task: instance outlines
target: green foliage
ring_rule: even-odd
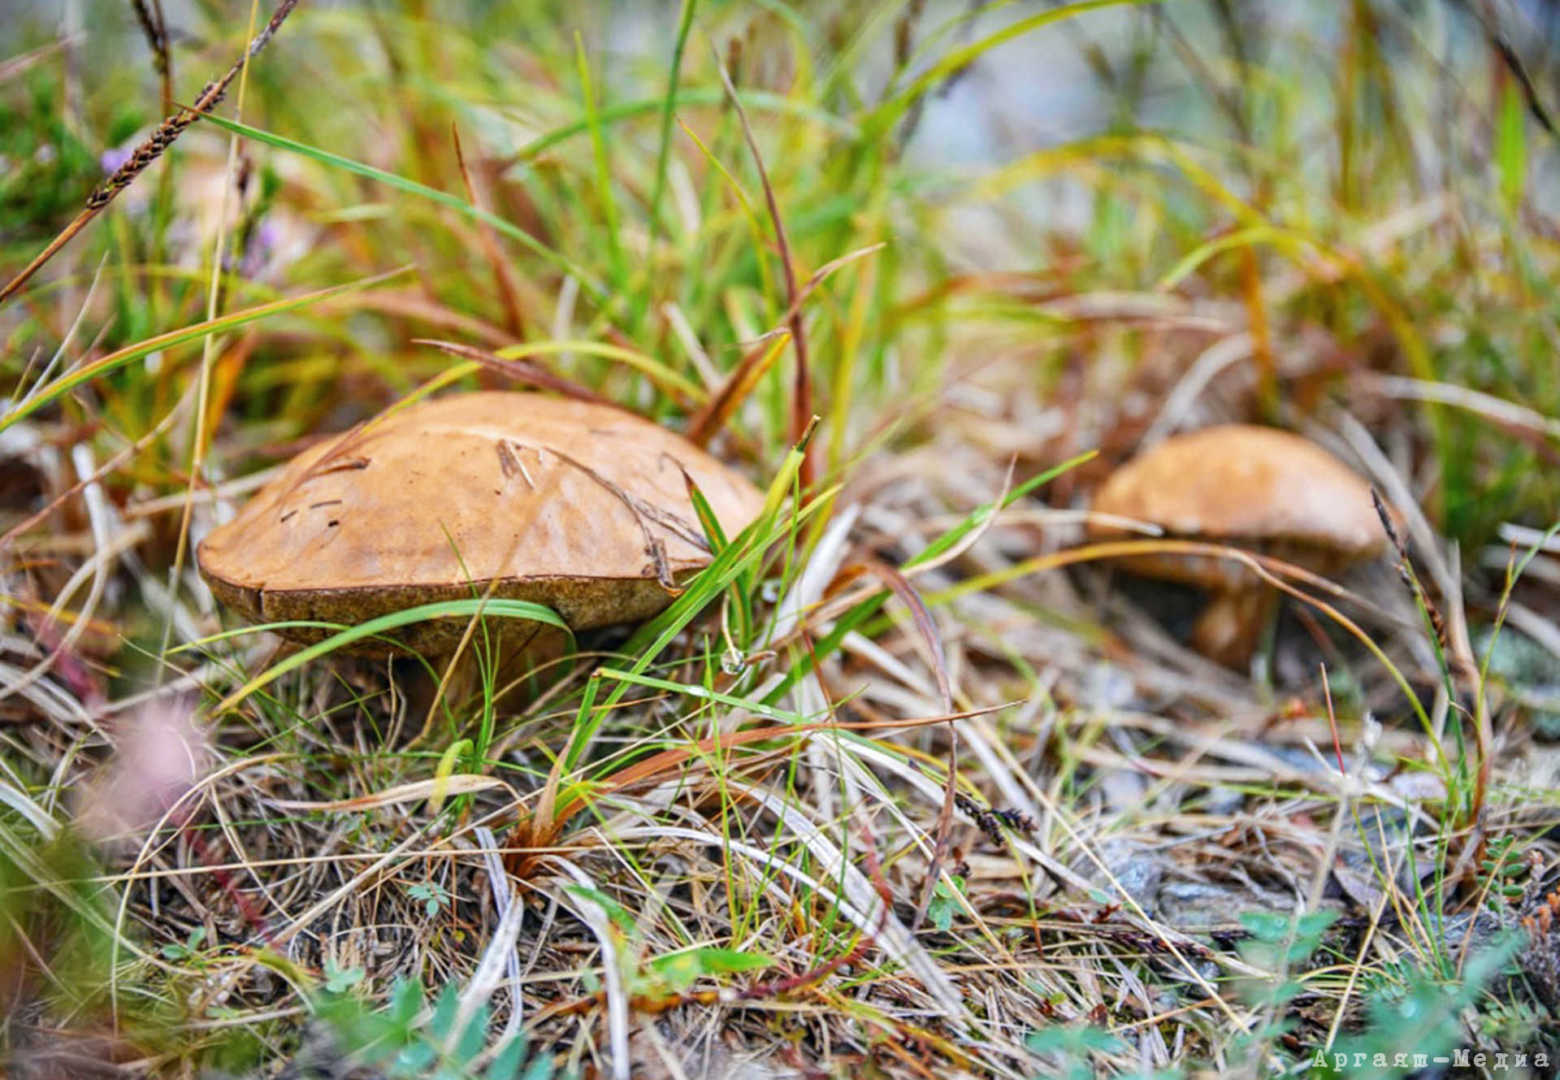
[[[646,978],[639,992],[655,990],[678,992],[688,989],[701,979],[758,971],[773,965],[773,959],[767,955],[711,946],[703,946],[655,957],[643,972]]]
[[[179,962],[191,960],[196,956],[200,945],[206,937],[206,929],[202,926],[197,926],[191,930],[186,941],[182,943],[171,943],[164,945],[160,951],[161,955],[166,959],[173,962]]]
[[[626,934],[632,933],[635,927],[635,920],[633,914],[619,902],[600,890],[586,885],[573,884],[566,886],[566,891],[599,906],[619,932]]]
[[[1293,916],[1285,916],[1271,911],[1256,910],[1242,912],[1238,919],[1252,936],[1241,943],[1241,956],[1251,964],[1275,971],[1282,971],[1308,958],[1320,947],[1324,934],[1336,919],[1336,913],[1331,911],[1316,911]]]
[[[1521,898],[1525,891],[1523,880],[1528,874],[1530,868],[1522,859],[1522,849],[1515,834],[1507,833],[1490,838],[1486,846],[1486,853],[1480,864],[1478,878],[1481,888],[1487,888],[1492,901],[1498,908],[1511,901]]]
[[[354,642],[385,635],[401,627],[432,619],[486,617],[511,618],[545,623],[572,635],[566,624],[547,607],[530,602],[500,598],[485,598],[472,600],[446,601],[421,605],[378,617],[350,627],[342,627],[326,623],[312,623],[307,625],[335,629],[335,633],[326,639],[297,651],[248,682],[218,705],[219,710],[230,707],[282,675]],[[216,636],[240,636],[268,629],[269,625],[263,624]],[[217,640],[209,637],[205,643]]]
[[[332,994],[343,994],[363,981],[366,973],[364,968],[360,966],[344,968],[333,958],[327,958],[324,965],[325,980],[323,984],[325,992]]]
[[[0,238],[8,245],[21,241],[34,244],[47,239],[78,211],[86,195],[104,175],[96,156],[63,118],[57,87],[42,76],[27,79],[29,94],[25,104],[9,104],[0,97],[0,193]],[[136,121],[123,115],[113,128],[117,131]]]
[[[390,1080],[552,1080],[557,1075],[550,1055],[540,1048],[533,1050],[523,1035],[514,1035],[498,1046],[488,1047],[491,1012],[485,1003],[463,1018],[460,1014],[460,987],[454,983],[446,984],[429,1009],[423,984],[416,980],[401,980],[391,990],[387,1007],[376,1011],[343,991],[327,985],[317,1004],[318,1015],[336,1035],[340,1052],[358,1062],[381,1069]]]
[[[6,812],[0,810],[0,967],[18,1009],[24,1007],[45,1024],[86,1032],[107,1029],[111,1015],[110,976],[115,954],[122,952],[146,961],[158,952],[134,942],[119,944],[108,893],[94,882],[102,871],[92,852],[68,830],[46,840]],[[162,1044],[183,1015],[177,1003],[153,994],[138,994],[120,999],[116,1024],[123,1038],[147,1045]],[[205,931],[197,927],[183,943],[170,944],[160,953],[164,959],[190,961],[205,938]],[[213,1053],[223,1053],[234,1039],[214,1040]]]
[[[420,901],[424,906],[425,914],[431,919],[450,903],[451,899],[447,889],[440,883],[432,881],[414,883],[406,892],[412,899]]]
[[[1329,1052],[1318,1050],[1311,1056],[1313,1076],[1345,1076],[1355,1080],[1390,1080],[1410,1074],[1414,1065],[1397,1060],[1402,1053],[1445,1056],[1466,1042],[1460,1014],[1476,1003],[1494,980],[1503,974],[1522,943],[1519,935],[1508,935],[1503,942],[1469,956],[1459,979],[1447,980],[1423,970],[1410,969],[1397,984],[1384,987],[1369,1000],[1367,1027],[1361,1032],[1340,1038]],[[1385,1055],[1386,1064],[1379,1064],[1378,1055]]]
[[[1092,1055],[1121,1052],[1125,1047],[1120,1039],[1097,1027],[1074,1025],[1057,1025],[1032,1032],[1025,1039],[1025,1046],[1033,1053],[1050,1057],[1060,1065],[1060,1071],[1036,1074],[1037,1077],[1056,1078],[1060,1080],[1092,1080],[1097,1074],[1092,1059]]]
[[[1263,910],[1243,911],[1238,918],[1250,935],[1238,945],[1242,960],[1268,973],[1267,978],[1241,980],[1237,985],[1242,998],[1262,1010],[1258,1023],[1234,1038],[1229,1053],[1235,1061],[1261,1062],[1274,1056],[1276,1040],[1294,1030],[1295,1024],[1284,1009],[1305,991],[1306,962],[1321,948],[1327,931],[1337,918],[1334,911],[1318,911],[1289,915]]]
[[[927,916],[931,923],[938,931],[946,933],[951,927],[953,919],[963,908],[959,898],[967,892],[967,883],[961,875],[951,875],[952,887],[943,879],[938,880],[932,897],[927,908]]]

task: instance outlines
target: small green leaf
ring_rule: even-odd
[[[520,1080],[551,1080],[555,1073],[552,1058],[544,1053],[539,1053],[531,1062]]]
[[[707,974],[730,974],[759,970],[773,965],[774,959],[766,954],[709,946],[694,950]]]
[[[393,987],[391,997],[390,1015],[400,1025],[409,1025],[424,1007],[425,997],[423,987],[418,979],[401,979]]]
[[[437,1057],[436,1049],[425,1042],[417,1042],[402,1049],[396,1057],[392,1070],[396,1075],[407,1076],[422,1076]]]
[[[1122,1048],[1121,1041],[1107,1031],[1094,1027],[1079,1027],[1057,1026],[1033,1032],[1025,1040],[1026,1046],[1035,1053],[1061,1053],[1071,1055],[1092,1051],[1115,1052]]]
[[[684,990],[696,983],[703,973],[702,967],[695,953],[683,952],[657,958],[652,965],[652,969],[655,974],[666,987],[674,991]]]
[[[1245,911],[1238,914],[1239,921],[1257,940],[1271,944],[1278,944],[1285,940],[1289,934],[1290,919],[1286,916],[1267,911]]]
[[[954,884],[952,888],[943,880],[938,880],[933,897],[927,909],[927,914],[935,928],[940,932],[946,932],[951,928],[953,917],[962,907],[959,901],[959,895],[965,893],[965,879],[955,874],[952,878]]]
[[[161,953],[167,960],[181,960],[191,958],[204,940],[206,935],[205,927],[196,927],[190,932],[185,943],[172,943],[162,947]]]
[[[366,973],[363,967],[341,968],[334,959],[327,958],[324,965],[325,977],[324,989],[329,993],[336,994],[345,993],[364,979]]]
[[[503,1044],[501,1048],[493,1058],[484,1074],[484,1080],[515,1080],[525,1062],[528,1049],[528,1040],[522,1035],[516,1035]]]
[[[408,887],[408,896],[423,903],[426,915],[432,919],[439,911],[450,899],[448,892],[443,886],[435,882],[420,882]]]
[[[459,994],[456,984],[452,982],[447,984],[441,992],[435,1004],[433,1016],[429,1023],[429,1029],[437,1041],[442,1042],[449,1037],[459,1004]]]
[[[566,891],[590,900],[600,906],[619,930],[629,934],[634,928],[634,918],[627,910],[607,895],[591,887],[576,884],[566,886]]]
[[[464,1065],[474,1059],[481,1051],[485,1043],[491,1012],[486,1004],[476,1009],[461,1034],[453,1050],[456,1061],[459,1065]]]

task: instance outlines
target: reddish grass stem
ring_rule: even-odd
[[[789,438],[793,445],[799,443],[813,416],[812,396],[806,335],[798,301],[799,290],[795,269],[778,203],[752,129],[729,74],[717,55],[717,69],[737,116],[756,166],[775,233],[777,250],[782,265],[790,310],[788,319],[796,360]],[[809,443],[804,449],[798,476],[802,491],[806,492],[811,486],[814,474],[813,452]]]

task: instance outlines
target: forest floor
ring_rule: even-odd
[[[1454,1053],[1487,1076],[1552,1075],[1560,994],[1560,542],[1557,151],[1543,27],[1475,20],[1472,6],[1362,0],[1298,18],[1285,3],[857,4],[508,5],[151,3],[22,13],[0,35],[0,280],[22,273],[100,189],[89,221],[0,307],[0,1059],[7,1076],[620,1077],[1402,1075]],[[770,497],[766,512],[650,624],[583,634],[545,669],[511,682],[482,646],[499,620],[481,615],[461,665],[348,655],[341,636],[302,651],[219,606],[197,571],[194,547],[299,450],[414,395],[513,386],[501,363],[580,386],[708,445]],[[1392,504],[1402,543],[1332,580],[1265,563],[1286,594],[1238,667],[1206,659],[1187,639],[1204,596],[1140,578],[1089,527],[1093,497],[1112,470],[1171,435],[1229,421],[1286,427],[1330,451]],[[207,118],[159,129],[240,58],[274,11],[285,15]]]

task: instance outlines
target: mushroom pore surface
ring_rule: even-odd
[[[618,408],[528,393],[497,391],[454,395],[393,411],[300,453],[228,523],[213,531],[198,547],[199,568],[217,596],[255,621],[315,620],[351,624],[422,603],[487,595],[545,603],[576,630],[645,619],[667,605],[675,594],[668,586],[707,564],[711,557],[688,493],[684,472],[696,483],[729,537],[756,517],[763,498],[751,484],[681,437]],[[453,632],[433,624],[399,633],[413,648],[433,649]],[[318,638],[318,630],[293,636]]]

